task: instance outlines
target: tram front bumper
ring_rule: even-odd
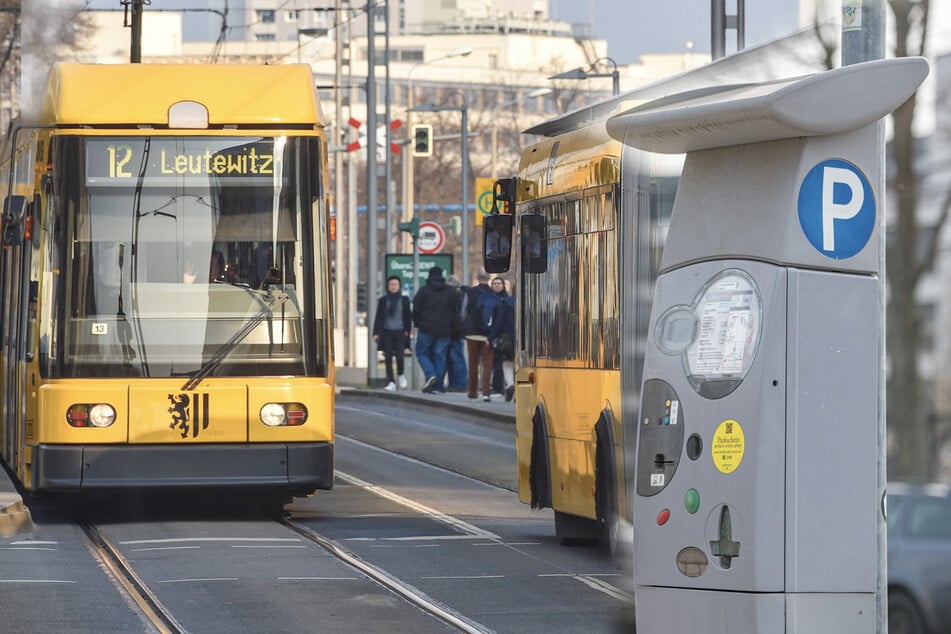
[[[333,482],[333,443],[316,443],[234,444],[181,446],[159,445],[39,445],[33,448],[32,488],[36,491],[64,491],[122,489],[170,489],[241,488],[282,489],[296,495],[307,495],[318,489],[331,489]]]

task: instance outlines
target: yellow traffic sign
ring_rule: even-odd
[[[482,226],[484,216],[490,214],[492,209],[492,196],[495,179],[488,177],[477,177],[475,180],[475,193],[476,207],[475,222],[476,226]]]

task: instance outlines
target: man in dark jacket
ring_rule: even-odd
[[[450,330],[453,314],[458,308],[458,294],[455,289],[448,287],[441,267],[431,267],[426,284],[417,293],[413,302],[413,321],[417,330],[416,353],[420,368],[426,378],[422,389],[424,393],[441,392],[442,386],[436,384],[444,373],[450,339]]]

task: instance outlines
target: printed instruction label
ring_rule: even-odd
[[[736,278],[729,277],[716,283],[699,308],[699,330],[697,356],[692,368],[695,373],[705,375],[741,374],[745,371],[744,358],[752,324],[752,310],[753,290],[744,284],[740,284]]]
[[[734,420],[725,420],[718,427],[714,435],[711,445],[712,458],[715,466],[721,473],[732,473],[737,469],[742,461],[745,450],[745,439],[743,430],[740,424]]]

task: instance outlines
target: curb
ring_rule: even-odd
[[[436,397],[419,396],[402,392],[388,392],[380,390],[341,387],[338,393],[338,398],[354,397],[384,401],[398,401],[433,410],[444,411],[449,411],[481,420],[515,425],[516,419],[514,412],[510,414],[495,411],[483,406],[481,401],[474,401],[470,405],[457,403],[447,402]]]

